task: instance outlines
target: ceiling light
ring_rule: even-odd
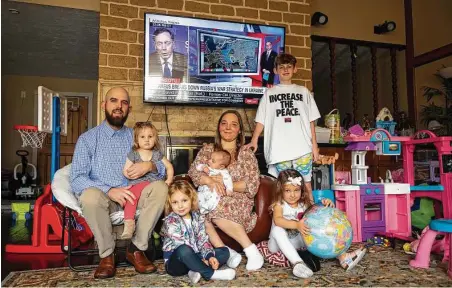
[[[374,34],[383,34],[385,33],[394,31],[396,28],[396,23],[393,21],[386,21],[382,24],[374,26]]]
[[[311,26],[321,25],[325,25],[328,21],[328,16],[320,12],[316,12],[312,15],[311,20]]]

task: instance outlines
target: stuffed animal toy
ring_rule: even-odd
[[[329,165],[334,164],[337,159],[339,158],[339,154],[337,153],[336,152],[334,156],[320,155],[319,154],[319,159],[313,163],[320,165]]]

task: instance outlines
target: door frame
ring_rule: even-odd
[[[55,91],[55,92],[65,96],[75,98],[73,97],[86,98],[88,99],[88,118],[87,122],[88,126],[88,130],[92,128],[93,126],[93,109],[94,93],[90,92],[61,92]],[[38,124],[38,92],[39,91],[35,90],[34,105],[34,125],[37,126]],[[34,148],[33,150],[32,148],[32,164],[34,164],[37,168],[38,154],[38,149]]]

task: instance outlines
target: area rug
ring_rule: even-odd
[[[266,263],[260,271],[251,272],[245,271],[245,259],[238,268],[236,279],[231,281],[208,281],[202,280],[195,286],[214,286],[261,287],[267,286],[278,287],[309,286],[343,286],[383,286],[387,287],[410,286],[448,287],[452,286],[452,281],[448,278],[445,263],[441,263],[440,257],[433,256],[430,269],[414,269],[407,265],[412,256],[404,254],[400,249],[394,250],[392,248],[372,247],[362,261],[352,270],[346,273],[335,260],[323,260],[321,270],[308,279],[300,279],[293,276],[290,269],[276,267]],[[3,287],[94,287],[148,287],[152,286],[167,287],[179,287],[192,286],[187,276],[177,277],[171,277],[164,272],[163,260],[156,261],[158,272],[154,274],[144,275],[136,273],[132,267],[118,268],[116,277],[108,280],[93,280],[93,272],[74,273],[68,268],[13,272],[1,282]]]

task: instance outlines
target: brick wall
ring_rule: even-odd
[[[294,79],[295,83],[307,86],[312,90],[311,73],[310,6],[310,0],[295,0],[291,1],[281,0],[200,0],[196,1],[182,0],[101,0],[100,7],[99,58],[99,102],[104,95],[106,91],[113,86],[120,85],[128,89],[131,95],[133,110],[127,124],[132,125],[137,121],[146,121],[151,113],[150,119],[163,134],[167,130],[163,105],[142,104],[144,36],[144,26],[143,19],[145,11],[178,16],[186,16],[251,23],[286,26],[286,52],[293,54],[298,60],[298,71]],[[199,107],[167,106],[170,135],[191,136],[213,135],[215,130],[218,117],[227,108],[205,107]],[[246,125],[246,131],[254,128],[253,121],[256,109],[246,109],[246,115],[244,109],[240,109],[246,123],[248,115],[250,125]],[[98,123],[104,117],[100,110],[98,116]]]

